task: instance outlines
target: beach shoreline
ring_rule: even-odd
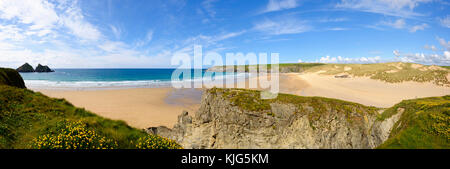
[[[77,107],[83,108],[103,117],[115,120],[122,120],[131,126],[142,129],[152,126],[165,126],[171,128],[176,123],[178,115],[185,111],[194,113],[198,108],[200,104],[200,99],[197,97],[201,96],[202,90],[193,90],[189,92],[190,94],[185,97],[180,98],[179,92],[186,93],[185,89],[163,88],[130,88],[128,89],[88,90],[64,90],[32,89],[35,91],[40,92],[50,97],[57,98],[63,98],[69,101]]]
[[[177,117],[184,111],[188,111],[190,114],[194,114],[200,106],[201,96],[205,88],[197,89],[191,88],[177,89],[170,87],[164,87],[160,88],[133,88],[82,90],[76,89],[69,90],[47,89],[42,89],[30,88],[33,90],[55,98],[64,98],[73,104],[78,107],[84,108],[94,113],[104,117],[116,120],[123,120],[131,126],[142,129],[154,126],[165,126],[171,129],[177,121]],[[438,86],[431,83],[408,82],[396,83],[389,83],[364,77],[338,78],[327,75],[321,75],[314,73],[282,73],[279,75],[280,83],[280,93],[284,93],[302,96],[316,96],[332,98],[359,103],[368,106],[373,106],[383,108],[391,107],[403,100],[436,96],[442,96],[450,94],[449,87]],[[245,81],[248,90],[248,80],[255,77],[251,77]],[[235,87],[239,83],[245,82],[236,82]]]

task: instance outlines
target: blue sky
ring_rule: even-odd
[[[56,0],[0,0],[0,67],[16,67],[26,62],[36,65],[40,63],[57,68],[130,68],[173,67],[170,63],[171,56],[178,52],[187,52],[192,55],[193,45],[203,45],[203,52],[214,51],[224,56],[229,52],[280,53],[280,62],[366,63],[401,61],[429,64],[450,65],[450,2],[443,0],[276,0],[118,0],[82,0],[78,1]]]

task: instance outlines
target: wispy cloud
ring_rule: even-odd
[[[294,8],[298,7],[300,4],[299,5],[299,0],[269,0],[269,2],[266,7],[261,13],[264,13],[277,11]]]
[[[428,24],[423,23],[423,24],[416,25],[412,26],[409,30],[411,32],[415,32],[419,30],[424,30],[424,29],[429,27]]]
[[[450,28],[450,15],[448,15],[444,18],[440,18],[439,21],[441,25],[447,28]]]
[[[275,20],[267,19],[264,20],[255,24],[253,28],[255,30],[263,32],[272,35],[295,34],[306,32],[312,30],[312,26],[308,25],[306,21],[302,21],[295,18],[280,18]]]
[[[153,38],[154,31],[151,29],[150,31],[149,29],[143,39],[138,40],[136,44],[136,46],[140,47],[148,44]]]
[[[385,15],[403,17],[407,17],[405,18],[411,17],[422,16],[424,15],[413,11],[416,7],[423,3],[431,2],[433,0],[341,0],[341,3],[336,4],[336,8],[343,9],[349,9]]]
[[[399,29],[403,29],[407,30],[412,33],[416,32],[420,30],[423,30],[429,27],[429,25],[425,23],[415,25],[411,25],[406,23],[405,19],[398,19],[394,21],[381,21],[378,23],[374,25],[366,26],[369,28],[380,30],[386,30],[382,28],[385,27]]]
[[[405,27],[406,23],[404,19],[399,19],[395,21],[382,21],[381,24],[384,25],[392,27],[398,29],[403,29]]]

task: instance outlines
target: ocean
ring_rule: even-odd
[[[54,69],[56,72],[46,73],[20,73],[24,80],[26,85],[28,88],[51,89],[86,89],[109,88],[142,88],[170,87],[171,85],[172,73],[177,69]],[[211,76],[211,73],[214,79],[238,76],[244,76],[246,75],[233,73],[206,72],[206,69],[196,69],[202,71],[201,75],[194,73],[194,69],[191,69],[191,76],[181,80],[188,81],[202,80],[205,75]]]

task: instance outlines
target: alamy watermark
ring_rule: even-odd
[[[207,52],[204,56],[203,53],[202,46],[196,44],[194,47],[193,57],[186,53],[176,53],[171,60],[171,64],[178,67],[172,74],[172,87],[177,88],[211,88],[215,87],[222,88],[243,88],[261,90],[261,99],[269,99],[277,97],[279,90],[279,53],[271,53],[270,56],[266,53],[260,53],[256,54],[251,52],[246,54],[240,52],[236,53],[226,53],[225,57],[216,52]],[[205,73],[203,69],[207,67],[214,68]],[[231,72],[231,74],[227,74],[223,72]],[[222,76],[217,76],[218,74],[222,74]]]

